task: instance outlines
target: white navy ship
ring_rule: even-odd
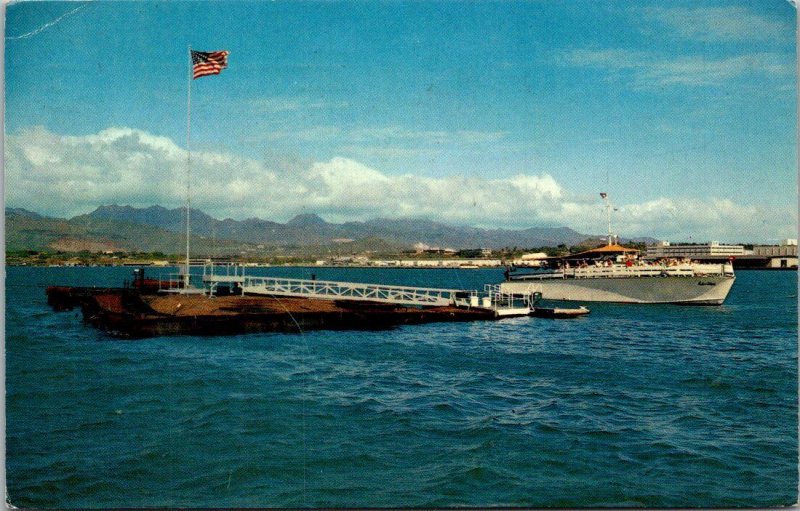
[[[719,305],[724,302],[735,280],[732,263],[708,264],[685,261],[668,260],[653,262],[640,261],[636,255],[637,251],[617,245],[609,245],[562,258],[549,258],[546,267],[521,273],[508,271],[506,281],[501,284],[501,292],[519,294],[541,293],[542,299],[589,302],[662,303],[708,305]]]
[[[650,262],[639,259],[637,250],[624,247],[613,242],[614,237],[611,233],[610,208],[606,192],[600,195],[605,200],[609,223],[608,245],[576,254],[545,259],[543,267],[523,272],[506,271],[506,281],[501,284],[501,292],[523,295],[540,292],[543,299],[588,302],[607,302],[660,304],[721,305],[725,300],[735,280],[732,262],[708,264],[684,260],[668,259]]]

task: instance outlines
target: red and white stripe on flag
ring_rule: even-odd
[[[191,50],[191,56],[193,68],[193,80],[203,76],[214,75],[220,74],[221,70],[227,68],[227,59],[230,51],[203,52]]]

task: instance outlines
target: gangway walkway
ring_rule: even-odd
[[[221,285],[228,288],[227,293],[285,297],[298,297],[319,299],[375,302],[398,305],[427,307],[450,306],[461,308],[477,308],[494,310],[497,316],[527,315],[531,310],[535,301],[533,294],[522,296],[503,292],[498,284],[486,284],[484,292],[452,289],[418,287],[364,283],[256,276],[246,276],[243,270],[226,268],[224,272],[204,270],[202,277],[204,287],[210,296],[214,296]]]
[[[381,302],[402,305],[429,306],[446,306],[454,304],[457,296],[466,296],[469,292],[452,289],[443,289],[373,284],[331,281],[266,277],[246,276],[238,278],[242,283],[242,293],[276,296],[300,296],[312,298]]]

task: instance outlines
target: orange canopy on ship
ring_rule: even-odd
[[[621,246],[617,244],[612,244],[582,252],[578,254],[573,254],[576,255],[594,253],[634,253],[638,252],[638,250]]]

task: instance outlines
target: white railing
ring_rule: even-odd
[[[670,276],[694,276],[693,268],[687,267],[635,266],[628,267],[621,265],[615,265],[607,267],[590,267],[566,269],[564,270],[567,277],[580,278],[609,278],[632,277],[655,277],[667,275]]]
[[[416,306],[453,306],[465,308],[476,308],[493,310],[497,316],[516,316],[528,314],[534,301],[532,294],[521,297],[510,293],[502,292],[499,284],[488,284],[484,286],[484,292],[446,289],[316,280],[253,276],[246,276],[243,269],[214,267],[206,265],[202,274],[193,275],[194,279],[202,278],[204,288],[191,288],[191,292],[204,292],[210,296],[215,295],[219,285],[232,286],[230,290],[236,293],[272,296],[312,298],[334,300],[364,301]],[[171,292],[188,292],[181,289],[182,279],[169,279],[177,287]]]
[[[184,286],[185,265],[179,265],[179,271],[167,274],[166,279],[159,277],[159,292],[166,293],[193,294],[204,294],[215,295],[218,284],[240,283],[244,280],[245,271],[243,266],[232,262],[221,262],[208,259],[192,259],[190,262],[189,287]],[[201,272],[191,272],[191,268],[202,268]]]
[[[567,276],[578,278],[603,278],[636,277],[680,276],[689,277],[700,274],[707,275],[722,275],[726,273],[725,264],[683,264],[675,266],[656,265],[656,266],[643,265],[623,266],[625,265],[579,267],[565,270]],[[732,273],[732,269],[727,273]]]
[[[482,307],[494,310],[495,314],[500,317],[505,316],[515,316],[528,315],[532,311],[536,300],[533,292],[524,294],[516,294],[502,291],[501,285],[497,284],[486,284],[484,287],[484,297],[482,300]]]
[[[278,296],[298,296],[316,298],[371,301],[404,305],[439,306],[445,306],[453,304],[457,293],[466,293],[459,290],[384,285],[374,284],[296,279],[265,277],[249,277],[244,277],[242,288],[243,293],[260,294]]]
[[[702,264],[697,263],[672,266],[657,265],[653,266],[647,265],[639,265],[627,266],[618,264],[611,266],[591,266],[559,269],[551,272],[533,273],[520,276],[516,279],[528,280],[572,278],[576,279],[599,278],[661,277],[666,276],[675,276],[682,277],[733,275],[732,266],[724,264]]]
[[[500,284],[484,284],[484,296],[488,297],[493,308],[497,309],[508,308],[515,308],[519,306],[519,297],[517,297],[512,293],[502,292]],[[526,294],[523,298],[524,305],[528,305],[530,301],[530,297]]]

